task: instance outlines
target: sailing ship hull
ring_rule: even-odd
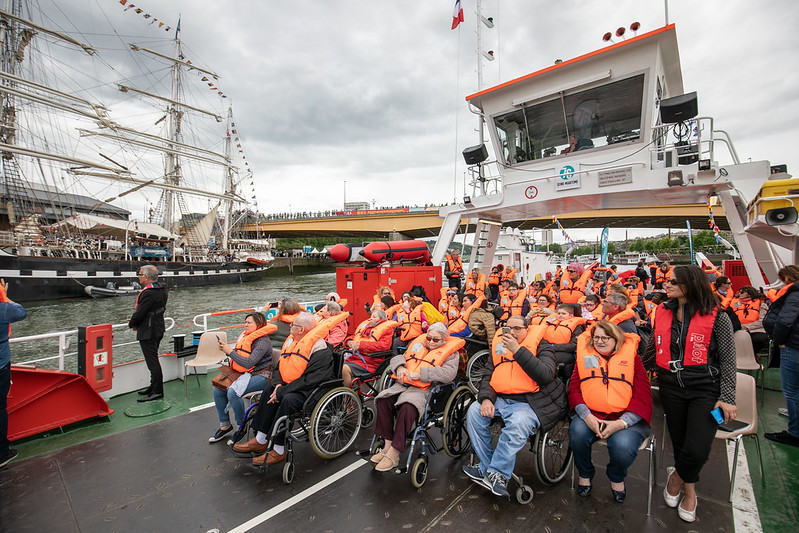
[[[138,269],[141,265],[149,263],[156,265],[161,273],[159,279],[169,288],[206,286],[248,282],[260,279],[270,265],[253,265],[241,262],[179,262],[165,261],[149,262],[145,260],[136,261],[0,255],[0,277],[7,282],[15,301],[22,302],[86,297],[85,286],[105,287],[109,283],[119,284],[135,280]]]

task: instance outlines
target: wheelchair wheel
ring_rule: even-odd
[[[568,436],[570,422],[569,417],[560,420],[549,432],[536,434],[534,450],[536,458],[536,472],[539,479],[544,485],[552,485],[562,480],[569,470],[573,458]]]
[[[517,490],[515,495],[516,499],[519,504],[525,505],[529,503],[533,500],[534,494],[533,490],[527,485],[521,485]]]
[[[456,459],[471,449],[471,445],[468,433],[466,427],[466,416],[468,408],[475,400],[475,395],[469,386],[465,385],[461,385],[454,390],[447,401],[444,411],[442,442],[445,452],[451,457]]]
[[[369,427],[373,424],[376,417],[375,411],[372,407],[366,406],[363,411],[362,416],[362,422],[361,426],[365,428]]]
[[[294,461],[287,461],[284,465],[282,472],[282,477],[284,484],[289,484],[293,481],[294,475]]]
[[[377,394],[389,388],[394,380],[391,377],[392,373],[389,367],[386,368],[381,375],[376,385]]]
[[[337,387],[324,394],[312,411],[310,423],[310,440],[312,448],[316,454],[325,459],[331,459],[342,455],[355,440],[360,429],[362,418],[362,406],[356,393],[347,387]]]
[[[421,488],[424,484],[426,480],[428,471],[428,460],[426,456],[420,456],[413,464],[411,470],[411,483],[416,488]]]
[[[466,370],[466,377],[470,387],[475,394],[477,394],[484,370],[490,357],[491,357],[490,350],[485,349],[477,352],[469,358]]]

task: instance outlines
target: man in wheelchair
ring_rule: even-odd
[[[272,431],[274,422],[284,416],[300,411],[308,395],[322,383],[334,378],[334,361],[332,350],[322,337],[327,333],[328,329],[315,328],[317,321],[310,313],[300,312],[291,323],[291,333],[283,345],[277,369],[272,374],[271,382],[264,390],[252,423],[252,428],[257,431],[256,436],[248,441],[238,443],[233,446],[234,451],[245,453],[250,452],[262,454],[253,458],[252,462],[256,465],[270,465],[284,461],[286,457],[284,446],[285,434],[281,433],[275,436],[272,451],[265,453],[269,446],[267,440]],[[346,318],[347,314],[343,314],[341,319]]]
[[[463,466],[463,471],[476,483],[492,491],[495,495],[510,499],[507,484],[513,472],[517,452],[521,450],[535,431],[545,431],[553,427],[567,412],[566,384],[556,376],[556,362],[553,348],[543,337],[544,329],[537,326],[528,327],[526,317],[511,316],[502,330],[497,331],[491,346],[492,357],[488,361],[480,384],[477,400],[469,408],[467,415],[467,430],[480,464]],[[495,417],[499,417],[504,424],[495,450],[492,446],[492,436],[488,428]]]

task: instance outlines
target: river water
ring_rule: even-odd
[[[166,333],[160,347],[162,352],[171,350],[171,335],[186,333],[187,343],[191,342],[191,333],[202,329],[192,324],[192,318],[202,313],[264,306],[268,302],[276,302],[288,296],[302,302],[322,301],[328,292],[335,290],[335,272],[296,276],[291,275],[272,277],[256,282],[207,287],[182,288],[169,291],[166,316],[175,319],[175,326]],[[34,302],[23,304],[28,313],[27,319],[12,325],[12,339],[45,333],[67,331],[94,324],[119,324],[127,322],[135,306],[135,296]],[[57,341],[53,339],[11,344],[12,364],[58,355]],[[134,341],[133,345],[114,348],[113,364],[141,358],[141,352],[135,340],[135,333],[125,328],[114,330],[114,344]],[[209,328],[243,323],[244,313],[209,318]],[[73,354],[65,360],[65,370],[76,372],[76,358]],[[67,353],[77,352],[77,336],[70,336]],[[35,363],[40,367],[57,368],[57,361]],[[228,338],[235,338],[241,330],[237,328],[228,333]]]

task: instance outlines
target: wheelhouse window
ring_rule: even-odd
[[[506,165],[514,165],[528,161],[630,141],[638,140],[640,136],[644,83],[644,73],[636,76],[578,92],[556,95],[551,99],[524,106],[520,109],[493,117]]]

